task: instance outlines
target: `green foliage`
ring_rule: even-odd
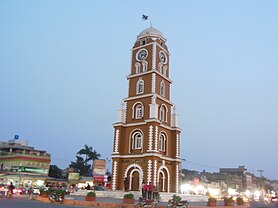
[[[87,162],[93,161],[100,158],[102,156],[94,150],[93,149],[92,147],[85,144],[84,148],[83,148],[77,152],[76,158],[76,162],[71,162],[70,167],[74,168],[76,172],[80,173],[80,175],[85,176],[90,176],[91,166],[92,165]],[[85,159],[84,160],[83,155],[85,155]]]
[[[50,194],[52,192],[49,190],[47,190],[43,188],[41,188],[40,191],[40,195],[45,194]]]
[[[58,166],[54,165],[50,165],[49,172],[49,177],[58,178],[63,178],[62,175],[62,171]]]
[[[71,162],[71,164],[69,166],[75,169],[76,172],[80,173],[80,175],[84,176],[88,176],[89,171],[90,169],[90,165],[86,164],[84,158],[80,157],[81,156],[76,156],[76,162]]]
[[[64,190],[55,190],[56,194],[63,195],[67,194],[66,193],[66,191]]]
[[[96,193],[94,192],[88,192],[87,195],[89,197],[96,197]]]
[[[229,203],[234,202],[233,198],[231,197],[224,197],[224,203]]]
[[[133,199],[134,199],[134,195],[131,193],[127,194],[126,195],[125,193],[124,198]]]
[[[209,203],[213,202],[217,202],[217,199],[213,197],[209,197],[208,200]]]
[[[180,202],[181,201],[181,197],[176,195],[173,195],[172,198],[173,201],[176,202]]]

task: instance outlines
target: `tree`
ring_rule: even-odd
[[[89,146],[85,144],[84,148],[78,151],[77,154],[80,155],[85,155],[85,163],[87,163],[91,160],[93,161],[100,158],[102,156],[94,150],[93,149],[90,145],[90,148]]]
[[[63,178],[62,175],[62,171],[58,166],[54,165],[50,165],[49,172],[49,177],[58,178]]]
[[[100,158],[102,156],[94,150],[93,149],[90,145],[90,148],[86,143],[83,148],[78,151],[76,157],[76,162],[71,162],[71,164],[69,166],[74,168],[75,170],[76,171],[80,173],[80,175],[86,176],[90,176],[91,174],[91,164],[87,164],[92,160],[93,161]],[[81,156],[84,155],[85,155],[85,159]]]
[[[76,172],[80,173],[80,175],[84,176],[88,176],[88,175],[90,171],[90,165],[89,165],[85,162],[84,158],[77,155],[76,158],[76,162],[71,162],[71,164],[69,166],[75,169]]]

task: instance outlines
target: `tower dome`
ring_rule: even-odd
[[[145,29],[136,37],[139,38],[145,36],[151,36],[160,37],[164,39],[162,32],[155,28],[151,26],[151,27]]]

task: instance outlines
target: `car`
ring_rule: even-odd
[[[23,194],[24,193],[24,189],[22,188],[14,188],[13,190],[13,194]]]
[[[276,197],[271,197],[271,202],[277,202],[278,200],[278,196],[274,196]]]
[[[5,197],[7,194],[8,189],[6,185],[2,184],[0,184],[0,197]]]

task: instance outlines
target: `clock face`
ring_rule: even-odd
[[[146,58],[148,54],[147,50],[144,49],[140,50],[137,54],[137,58],[140,62],[141,61]]]
[[[167,62],[166,54],[162,51],[160,51],[159,54],[160,59],[163,64],[166,64]]]

